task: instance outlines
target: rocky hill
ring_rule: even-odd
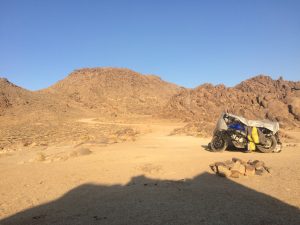
[[[90,69],[83,69],[77,70],[70,74],[68,77],[52,86],[41,92],[62,96],[72,102],[79,103],[83,108],[104,113],[108,113],[116,115],[121,114],[154,114],[161,110],[171,97],[180,89],[177,85],[166,82],[160,79],[159,77],[151,75],[143,75],[128,69],[110,68],[92,68]]]
[[[182,129],[178,129],[173,133],[187,133],[193,135],[206,135],[211,133],[214,127],[216,121],[221,112],[227,111],[236,114],[244,116],[250,119],[269,119],[279,121],[282,127],[294,127],[299,126],[300,114],[300,107],[299,103],[300,97],[300,82],[285,81],[281,78],[277,80],[273,80],[267,76],[260,75],[245,81],[234,87],[230,88],[220,85],[214,86],[210,84],[204,84],[194,89],[186,89],[172,97],[166,106],[162,115],[167,118],[179,118],[191,123]]]
[[[72,112],[76,111],[76,107],[73,108],[59,98],[47,93],[30,91],[15,85],[10,82],[4,78],[0,78],[0,116],[17,116],[18,120],[25,119],[37,119],[42,117],[53,116],[58,116],[63,113]]]
[[[25,107],[35,101],[36,99],[35,95],[31,92],[15,85],[10,82],[6,79],[4,78],[0,78],[0,115],[2,115],[6,112],[11,109],[17,109],[15,108]]]
[[[251,79],[245,81],[236,86],[236,89],[240,90],[246,93],[252,93],[256,94],[257,103],[264,108],[266,113],[264,116],[270,119],[288,123],[290,119],[290,123],[293,120],[300,121],[300,83],[299,81],[296,82],[283,80],[282,77],[277,80],[273,80],[268,76],[258,76]]]
[[[64,79],[46,89],[32,92],[17,86],[2,78],[0,80],[0,115],[23,115],[35,119],[39,117],[48,118],[67,116],[93,115],[112,116],[125,115],[129,117],[134,114],[145,115],[158,115],[166,119],[176,118],[190,123],[185,128],[174,131],[197,135],[210,134],[220,113],[225,111],[244,116],[250,119],[269,119],[279,121],[282,127],[291,128],[299,126],[300,121],[300,82],[286,81],[282,79],[275,80],[263,75],[257,76],[242,82],[234,87],[226,87],[222,85],[203,84],[194,89],[187,89],[164,81],[153,75],[143,75],[128,69],[112,68],[90,68],[76,70]]]

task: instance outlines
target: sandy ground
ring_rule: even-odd
[[[55,160],[40,160],[36,159],[39,150],[23,151],[0,156],[0,224],[135,224],[258,224],[262,225],[273,224],[300,224],[300,146],[298,142],[286,145],[282,153],[272,154],[232,152],[214,153],[204,150],[209,140],[185,136],[168,136],[171,131],[183,124],[165,123],[154,122],[147,124],[137,123],[133,125],[150,132],[139,137],[136,141],[112,144],[107,146],[92,144],[82,147],[88,147],[93,153],[74,157],[69,155]],[[236,157],[246,160],[253,159],[263,160],[268,166],[272,167],[272,173],[261,176],[225,179],[214,175],[207,166],[211,163],[230,159]],[[66,146],[60,147],[50,146],[44,151],[46,155],[61,155],[65,152],[72,150],[73,146]],[[98,123],[90,119],[81,119],[83,123]],[[296,138],[300,138],[300,132],[295,132],[290,134]]]

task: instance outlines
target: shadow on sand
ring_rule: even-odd
[[[87,184],[79,186],[68,192],[63,196],[55,201],[26,210],[4,219],[0,221],[0,225],[13,224],[66,224],[70,225],[83,224],[108,224],[112,225],[117,224],[137,225],[148,224],[169,224],[173,225],[177,224],[181,225],[186,224],[217,224],[244,225],[248,224],[257,225],[271,225],[279,224],[283,225],[296,224],[300,224],[300,213],[299,209],[269,196],[250,189],[225,178],[221,178],[208,173],[203,173],[193,179],[176,181],[149,179],[143,176],[134,177],[127,185],[115,185],[111,186]]]

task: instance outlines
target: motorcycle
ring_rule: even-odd
[[[240,149],[247,149],[251,139],[251,131],[254,127],[257,131],[257,136],[259,141],[255,142],[255,147],[260,151],[264,153],[279,152],[281,151],[281,144],[278,133],[279,129],[279,122],[266,121],[248,120],[246,118],[227,113],[222,113],[218,121],[215,129],[213,133],[213,137],[210,146],[211,150],[215,152],[219,152],[223,151],[230,145]]]

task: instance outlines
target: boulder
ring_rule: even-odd
[[[240,174],[244,175],[246,171],[246,166],[241,164],[238,171],[239,171]]]
[[[300,98],[298,97],[293,97],[288,99],[288,104],[289,112],[293,115],[295,119],[300,120]]]
[[[245,170],[245,175],[247,176],[251,176],[255,175],[255,167],[254,167],[250,165],[246,165]]]
[[[217,167],[218,172],[217,174],[224,177],[230,177],[231,173],[231,171],[225,166],[221,165]]]
[[[227,167],[225,163],[223,162],[216,162],[215,165],[216,167],[221,166]]]
[[[215,163],[211,164],[209,166],[213,172],[217,173],[217,165],[216,167]]]
[[[240,172],[235,170],[231,170],[231,174],[230,177],[235,178],[239,178],[240,174]]]
[[[256,160],[254,161],[253,161],[252,165],[254,166],[256,170],[263,169],[264,165],[265,165],[263,161]]]
[[[230,169],[232,169],[232,167],[233,167],[235,163],[234,162],[230,160],[226,160],[224,163],[226,166],[227,167]]]
[[[241,164],[241,161],[235,161],[233,164],[233,166],[231,168],[232,171],[237,171],[241,174],[245,174],[245,165]]]
[[[255,171],[255,175],[257,175],[262,176],[265,172],[265,170],[263,169],[256,169]]]
[[[237,158],[233,157],[232,160],[234,162],[239,162],[241,164],[246,165],[247,164],[244,160]]]

